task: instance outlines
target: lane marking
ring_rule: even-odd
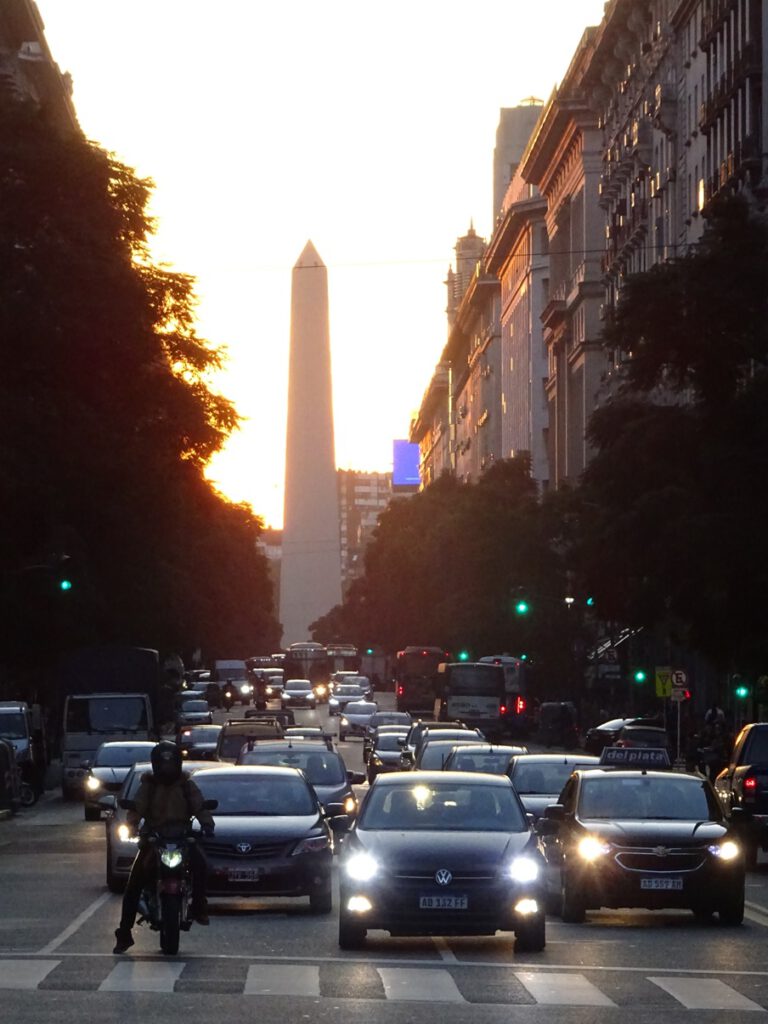
[[[457,963],[459,962],[444,937],[433,937],[434,944],[440,954],[441,958],[446,962],[451,963]]]
[[[76,918],[55,938],[40,950],[38,951],[38,955],[44,955],[52,953],[61,945],[77,932],[82,925],[105,903],[112,898],[112,893],[106,892],[99,897]]]
[[[28,960],[21,963],[15,960],[8,960],[2,959],[0,963],[0,989],[36,989],[49,973],[60,964],[61,960]]]
[[[99,986],[99,991],[118,992],[143,992],[166,993],[174,991],[174,987],[186,964],[182,962],[165,960],[161,962],[133,961],[120,961]]]
[[[732,1010],[765,1012],[764,1008],[717,979],[696,979],[669,977],[665,978],[649,976],[648,980],[668,993],[687,1009],[702,1010]]]
[[[383,968],[376,968],[382,981],[387,999],[397,1001],[444,1002],[465,1002],[452,977],[447,971],[441,968],[434,968],[430,970],[402,968]]]
[[[540,1005],[592,1006],[609,1006],[614,1008],[616,1004],[580,973],[566,973],[558,974],[538,972],[520,972],[515,972],[516,977],[536,1000]]]
[[[304,964],[298,966],[280,965],[253,965],[249,967],[244,989],[244,995],[287,995],[316,997],[320,996],[319,966]]]

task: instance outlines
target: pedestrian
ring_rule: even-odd
[[[143,775],[133,810],[129,810],[127,821],[129,827],[135,831],[143,820],[139,846],[124,893],[120,923],[115,932],[116,941],[113,953],[123,953],[134,944],[132,932],[143,887],[153,878],[155,866],[153,847],[143,839],[142,833],[186,829],[192,818],[198,818],[204,834],[213,835],[214,822],[210,811],[204,809],[202,792],[182,770],[182,756],[177,744],[162,740],[151,752],[152,772]],[[192,876],[192,914],[195,921],[203,926],[209,923],[206,898],[206,864],[204,855],[198,844],[191,844],[190,849],[190,865]]]

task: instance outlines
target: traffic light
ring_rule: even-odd
[[[586,601],[586,605],[589,607],[593,607],[595,604],[595,600],[593,596],[587,596]]]
[[[67,578],[61,578],[58,583],[58,589],[63,592],[71,591],[73,585],[71,580]]]
[[[519,616],[524,616],[528,614],[530,610],[530,606],[527,600],[523,598],[519,598],[514,604],[515,613]]]
[[[737,699],[741,700],[746,699],[749,695],[750,691],[748,686],[743,681],[739,681],[736,686],[734,690],[734,694]]]
[[[366,648],[366,655],[370,656],[374,654],[374,649],[370,646]]]
[[[463,649],[458,652],[458,660],[464,662],[468,661],[470,656],[469,651],[465,649]]]
[[[648,674],[645,670],[641,668],[633,669],[632,676],[632,681],[637,684],[642,684],[646,682],[648,678]]]

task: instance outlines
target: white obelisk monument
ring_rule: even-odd
[[[338,493],[335,460],[328,299],[327,270],[310,240],[293,268],[292,281],[288,405],[280,598],[283,646],[310,639],[309,625],[341,601],[341,561]]]

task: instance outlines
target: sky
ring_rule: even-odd
[[[492,162],[500,108],[515,106],[530,95],[546,100],[563,76],[586,26],[600,23],[604,0],[388,0],[216,0],[37,0],[54,60],[74,77],[74,103],[85,135],[155,182],[151,211],[158,220],[153,255],[196,279],[198,332],[227,355],[213,386],[234,402],[243,422],[208,468],[209,479],[231,500],[249,502],[267,525],[282,526],[291,269],[310,238],[328,268],[336,458],[338,468],[390,472],[393,439],[405,437],[447,339],[445,281],[456,241],[472,223],[487,238],[493,225]]]

